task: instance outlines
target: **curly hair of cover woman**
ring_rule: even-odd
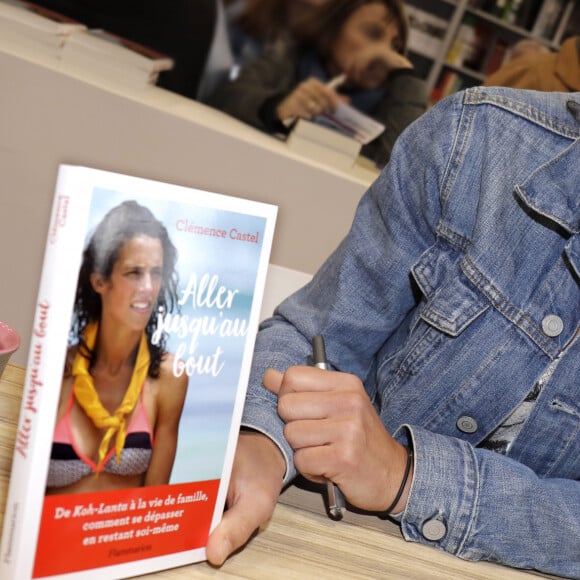
[[[93,272],[98,272],[106,278],[110,276],[123,243],[141,234],[161,240],[163,252],[163,268],[162,283],[157,299],[157,310],[170,312],[177,308],[177,295],[178,277],[176,269],[177,251],[170,239],[165,226],[153,216],[152,212],[134,201],[127,201],[110,211],[96,229],[84,252],[77,288],[75,307],[75,319],[71,332],[71,342],[82,341],[82,332],[87,323],[100,320],[102,305],[100,297],[89,281]],[[165,351],[166,334],[162,334],[160,340],[154,345],[151,340],[156,324],[156,312],[154,311],[149,319],[146,330],[151,358],[149,373],[152,378],[158,377],[161,358]]]

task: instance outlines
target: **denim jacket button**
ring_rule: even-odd
[[[555,337],[559,336],[562,332],[564,327],[562,319],[556,315],[547,315],[542,321],[542,329],[545,334],[550,337]]]
[[[446,525],[441,521],[436,519],[432,519],[425,522],[422,527],[422,534],[425,539],[432,541],[436,541],[440,540],[445,536],[446,532]]]
[[[464,433],[471,434],[477,431],[478,427],[476,420],[471,417],[467,416],[461,416],[456,423],[458,429]]]

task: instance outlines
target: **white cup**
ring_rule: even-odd
[[[11,356],[20,346],[20,337],[17,332],[4,322],[0,321],[0,379]]]

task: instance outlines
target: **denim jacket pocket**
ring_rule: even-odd
[[[420,311],[420,317],[430,325],[450,336],[455,337],[461,333],[490,306],[488,301],[471,283],[464,275],[460,269],[458,259],[450,261],[451,256],[439,254],[429,250],[413,268],[413,274],[417,283],[425,295],[425,305]]]
[[[457,279],[450,284],[438,290],[434,297],[428,300],[420,315],[423,320],[443,332],[453,337],[458,336],[478,317],[489,308],[489,304],[476,291],[469,287],[467,281]]]
[[[417,283],[423,292],[422,304],[418,310],[418,316],[412,329],[406,348],[401,353],[396,365],[398,371],[408,375],[414,375],[425,369],[434,354],[441,353],[444,348],[450,357],[455,357],[461,349],[460,344],[455,341],[464,331],[490,307],[489,301],[470,282],[461,271],[458,264],[449,261],[448,257],[429,252],[430,256],[424,255],[412,270]],[[435,373],[440,371],[433,369]]]

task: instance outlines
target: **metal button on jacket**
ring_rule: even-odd
[[[562,319],[556,315],[547,315],[542,321],[542,329],[545,334],[550,337],[555,337],[559,336],[562,332],[564,327]]]
[[[476,420],[471,417],[467,416],[461,416],[456,423],[458,429],[464,433],[470,434],[476,432],[478,427]]]
[[[425,522],[422,527],[422,534],[425,539],[432,541],[437,541],[441,539],[445,536],[446,532],[446,525],[441,521],[436,519],[432,519]]]

